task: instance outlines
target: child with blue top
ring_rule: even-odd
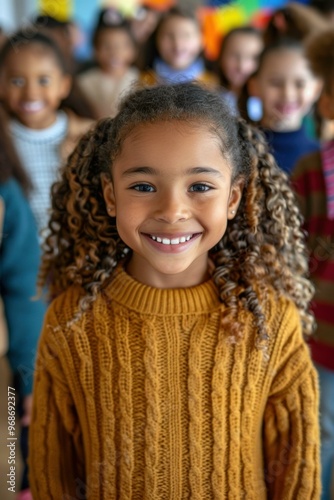
[[[7,134],[2,110],[0,109],[0,210],[1,214],[0,245],[0,287],[1,301],[4,307],[0,314],[0,328],[2,332],[3,346],[2,354],[6,354],[14,377],[13,385],[15,389],[17,409],[21,419],[20,423],[21,427],[20,445],[23,459],[25,465],[20,487],[17,483],[18,500],[30,498],[26,460],[28,452],[28,428],[30,424],[32,401],[32,385],[36,347],[43,321],[46,304],[41,300],[32,300],[36,293],[36,284],[40,258],[36,224],[26,197],[30,187],[30,182],[19,161]]]
[[[184,9],[176,8],[172,8],[163,15],[155,31],[152,35],[148,43],[147,50],[147,59],[144,71],[141,78],[143,82],[148,85],[152,85],[158,83],[170,84],[184,82],[191,82],[195,80],[210,85],[217,85],[218,81],[217,77],[206,69],[204,58],[202,57],[203,45],[202,35],[200,25],[198,20],[194,14]]]
[[[258,70],[250,79],[248,83],[248,89],[251,95],[258,97],[262,102],[262,116],[259,123],[265,134],[277,163],[288,175],[300,157],[318,149],[318,142],[307,135],[303,120],[317,99],[321,88],[320,83],[313,74],[304,53],[303,47],[300,42],[290,39],[282,39],[275,43],[265,48],[260,57]]]

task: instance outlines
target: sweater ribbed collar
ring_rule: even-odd
[[[56,121],[49,126],[43,129],[32,129],[24,125],[15,119],[11,120],[10,125],[10,130],[13,135],[18,137],[22,140],[26,141],[30,143],[49,143],[61,140],[63,140],[66,135],[68,127],[68,116],[64,111],[60,110],[57,113]]]
[[[111,283],[107,288],[106,292],[113,301],[136,311],[140,313],[157,315],[176,314],[208,313],[215,310],[221,306],[219,298],[218,290],[212,279],[193,287],[173,289],[163,289],[151,287],[137,281],[124,271],[123,267],[119,267],[115,272],[114,277]]]

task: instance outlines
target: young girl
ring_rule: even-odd
[[[299,214],[285,175],[278,169],[259,132],[230,115],[220,97],[194,84],[142,88],[125,100],[115,118],[105,120],[81,140],[53,191],[53,210],[40,285],[50,280],[53,300],[45,320],[36,369],[30,463],[33,498],[156,499],[268,498],[316,499],[320,492],[317,380],[303,336],[311,332],[314,320],[307,310],[312,291],[309,281]]]
[[[40,33],[28,34],[20,32],[9,38],[0,53],[1,98],[10,118],[9,128],[15,149],[33,185],[33,189],[30,195],[30,203],[40,231],[46,227],[48,222],[48,210],[50,206],[50,187],[57,177],[59,167],[73,149],[78,139],[92,124],[91,120],[80,118],[69,110],[60,110],[61,103],[67,96],[70,90],[71,80],[60,50],[53,40]]]
[[[223,96],[230,106],[232,111],[238,115],[238,109],[237,102],[240,92],[248,78],[256,71],[258,63],[258,58],[263,49],[263,43],[261,33],[255,28],[249,26],[232,29],[224,38],[221,47],[220,54],[218,60],[218,72],[221,86],[223,87]]]
[[[321,87],[319,81],[313,74],[304,53],[303,46],[297,41],[290,39],[282,39],[275,44],[266,47],[260,57],[258,70],[248,83],[250,94],[260,98],[262,105],[262,115],[259,124],[263,129],[279,167],[289,174],[300,157],[318,148],[318,142],[307,135],[303,122],[305,117],[318,97]]]
[[[214,74],[206,70],[203,57],[201,55],[203,44],[201,31],[199,23],[194,14],[176,7],[171,9],[163,15],[155,31],[152,35],[148,43],[147,50],[147,60],[145,64],[145,70],[142,74],[141,78],[144,84],[149,85],[157,83],[172,83],[193,81],[194,80],[211,85],[217,85],[217,80]]]
[[[139,70],[133,66],[136,55],[136,51],[135,42],[133,38],[129,27],[126,22],[118,25],[103,24],[99,25],[96,30],[93,39],[93,44],[98,67],[89,70],[78,76],[78,83],[82,90],[95,108],[99,118],[115,115],[120,96],[130,88],[139,78]]]

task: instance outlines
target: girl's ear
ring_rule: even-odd
[[[116,215],[116,206],[114,193],[113,184],[110,178],[107,174],[102,174],[101,177],[101,181],[104,199],[105,200],[107,212],[109,216],[115,217]]]
[[[245,182],[243,178],[240,178],[235,181],[231,187],[228,204],[228,209],[227,218],[232,220],[235,216],[242,198],[243,190]]]
[[[63,100],[67,98],[70,92],[72,84],[72,78],[70,75],[66,74],[64,75],[63,75],[61,91],[60,90],[61,95],[61,99]]]

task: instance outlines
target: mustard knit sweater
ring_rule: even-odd
[[[267,300],[265,310],[270,336],[268,361],[254,345],[257,334],[250,314],[240,310],[239,318],[245,325],[242,339],[238,342],[220,325],[225,307],[219,300],[216,288],[212,280],[190,289],[155,289],[137,282],[120,269],[113,280],[100,294],[90,310],[71,324],[83,291],[75,286],[56,299],[49,308],[41,338],[35,378],[33,419],[30,435],[30,480],[34,500],[90,499],[153,500],[260,499],[294,500],[320,499],[319,468],[318,403],[317,381],[307,347],[302,338],[298,310],[286,299]]]

